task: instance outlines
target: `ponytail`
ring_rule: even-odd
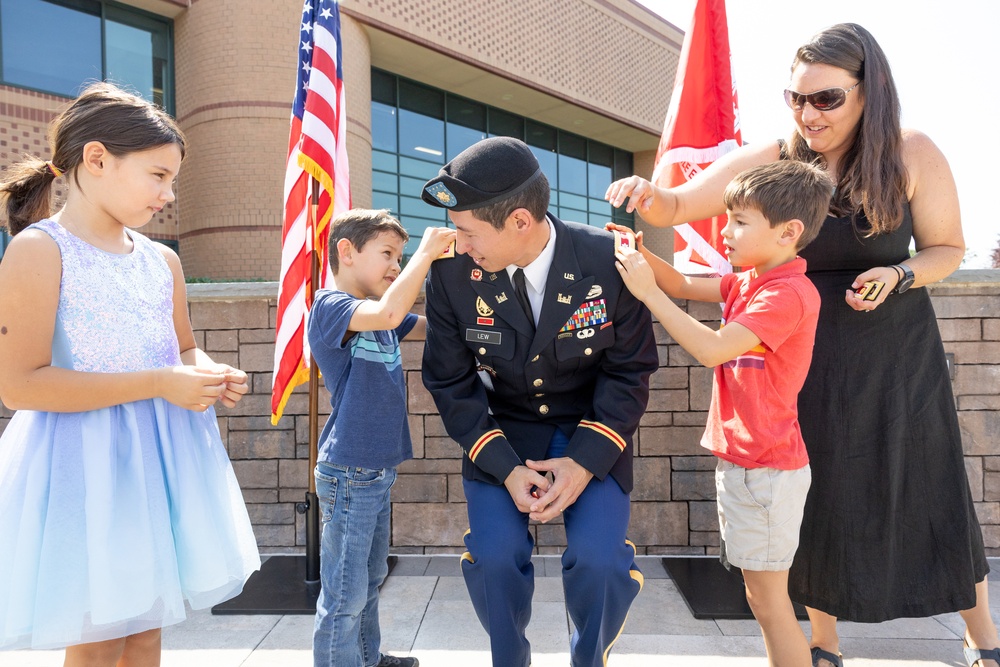
[[[32,156],[26,156],[25,159],[7,168],[0,183],[0,200],[6,220],[4,226],[12,237],[30,225],[51,215],[50,202],[51,184],[62,172],[51,163]]]
[[[111,155],[118,157],[168,144],[176,144],[184,157],[186,140],[175,122],[162,110],[136,95],[125,91],[108,82],[97,82],[90,85],[51,124],[49,134],[52,159],[48,161],[29,156],[7,169],[0,178],[0,213],[6,212],[6,227],[11,235],[50,215],[50,194],[52,181],[65,173],[72,176],[74,183],[79,186],[77,167],[82,163],[84,146],[91,141],[101,142]]]

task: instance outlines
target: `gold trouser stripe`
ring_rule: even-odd
[[[615,637],[605,650],[602,657],[603,663],[606,667],[609,654],[614,645],[617,641],[622,633],[627,622],[628,614],[626,614],[626,617],[621,627]],[[641,572],[631,568],[629,572],[631,578],[639,583],[640,589],[640,593],[644,584],[644,578]],[[633,551],[633,555],[635,555],[636,548],[633,542],[626,540],[626,544],[631,547]]]

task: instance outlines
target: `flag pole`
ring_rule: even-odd
[[[318,500],[313,472],[316,468],[318,456],[318,402],[319,392],[318,388],[319,376],[317,364],[310,350],[309,369],[309,398],[308,402],[309,444],[308,490],[305,495],[306,569],[305,581],[307,585],[320,583],[319,514]],[[312,306],[317,285],[320,278],[322,256],[318,249],[318,244],[314,242],[311,252],[311,278],[308,290],[307,302]],[[311,232],[314,236],[318,221],[319,181],[313,177],[311,181],[311,204],[310,208]]]

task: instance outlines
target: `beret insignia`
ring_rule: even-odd
[[[443,206],[451,208],[457,205],[458,201],[454,194],[446,187],[444,183],[438,182],[429,186],[425,189],[427,193],[433,197]]]

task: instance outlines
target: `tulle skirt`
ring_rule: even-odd
[[[159,399],[151,399],[83,413],[16,412],[0,440],[0,649],[53,648],[118,638],[185,620],[185,599],[192,608],[204,608],[238,595],[250,574],[261,566],[256,544],[239,486],[218,433],[214,410],[196,414]]]

